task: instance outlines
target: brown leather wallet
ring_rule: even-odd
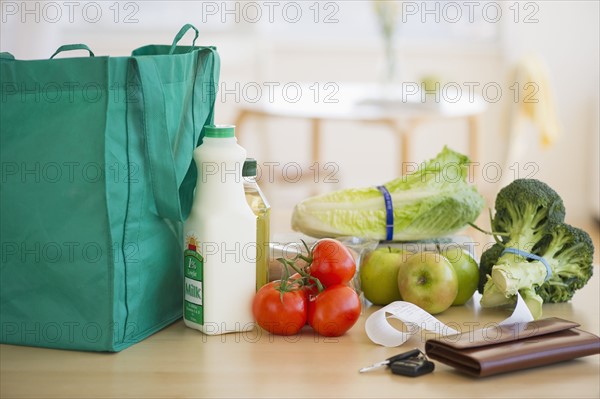
[[[453,367],[461,371],[472,375],[481,377],[549,364],[595,354],[600,354],[600,337],[577,328],[579,324],[558,318],[547,318],[527,323],[518,323],[501,326],[497,325],[486,329],[460,333],[426,341],[425,350],[428,357]]]

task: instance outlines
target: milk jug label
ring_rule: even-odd
[[[203,258],[199,251],[198,239],[193,234],[189,234],[186,240],[186,248],[184,252],[184,317],[185,319],[198,324],[203,324]]]

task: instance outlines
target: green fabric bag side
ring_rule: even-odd
[[[109,107],[106,116],[105,142],[106,188],[105,199],[107,206],[113,246],[113,264],[112,277],[113,293],[111,298],[113,318],[112,323],[113,340],[110,346],[98,350],[115,351],[120,350],[121,342],[128,341],[134,343],[133,336],[135,326],[127,325],[127,313],[125,267],[126,262],[139,262],[143,260],[137,243],[125,240],[125,227],[128,205],[131,200],[130,185],[142,184],[143,175],[139,165],[132,162],[129,155],[127,125],[128,96],[136,89],[127,83],[127,71],[129,63],[129,57],[116,57],[109,59],[108,88]]]
[[[39,346],[92,350],[111,347],[112,303],[105,298],[112,297],[112,239],[107,220],[108,209],[105,202],[104,149],[104,116],[107,112],[106,81],[108,57],[29,61],[2,59],[0,66],[2,113],[0,120],[0,155],[2,166],[2,182],[0,190],[2,257],[0,289],[1,338],[2,342]],[[78,301],[77,306],[70,306],[74,298]]]

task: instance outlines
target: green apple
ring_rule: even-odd
[[[399,267],[407,256],[406,251],[396,248],[386,247],[388,248],[379,248],[367,254],[361,264],[359,274],[361,287],[366,299],[376,305],[386,305],[390,303],[401,299],[397,282],[397,278]]]
[[[441,254],[446,257],[453,267],[458,279],[458,293],[452,305],[463,305],[472,297],[478,285],[479,279],[479,269],[476,261],[472,258],[468,252],[461,248],[456,246],[452,246],[442,250]]]
[[[431,314],[436,314],[442,312],[451,306],[457,295],[458,291],[458,279],[455,271],[450,262],[443,256],[435,252],[417,252],[406,259],[406,260],[400,267],[398,273],[398,287],[403,300],[410,302],[420,307]]]

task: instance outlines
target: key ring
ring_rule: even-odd
[[[374,364],[371,366],[362,368],[358,371],[362,373],[386,366],[390,368],[393,374],[415,377],[429,373],[433,371],[435,367],[434,363],[429,360],[424,352],[416,348],[415,349],[396,355],[385,360]]]

